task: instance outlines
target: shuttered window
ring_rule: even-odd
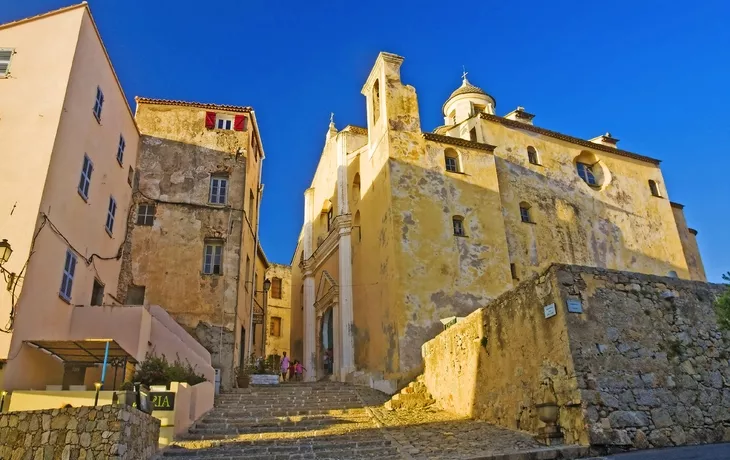
[[[78,187],[78,191],[80,195],[85,199],[83,200],[88,200],[90,184],[90,182],[93,170],[93,164],[87,155],[84,155],[82,170],[80,180]]]
[[[211,180],[209,202],[213,204],[226,204],[227,194],[227,177],[213,176],[212,175]]]
[[[10,63],[11,58],[13,54],[13,49],[0,49],[0,77],[4,77],[8,75]]]
[[[123,160],[124,152],[126,145],[126,143],[122,135],[120,135],[118,146],[117,156],[116,157],[118,162],[120,166],[123,165]]]
[[[97,87],[96,97],[95,102],[93,109],[93,113],[98,122],[100,121],[104,100],[103,92],[101,91],[100,87]]]
[[[220,275],[222,272],[222,251],[223,245],[222,241],[206,241],[205,247],[203,271],[204,274],[213,274]]]
[[[117,206],[116,202],[114,198],[110,196],[110,198],[107,217],[105,226],[107,233],[111,236],[113,232],[115,217]]]
[[[282,297],[282,281],[280,278],[276,277],[271,280],[271,297],[275,299],[281,299]]]
[[[77,262],[77,258],[71,249],[67,249],[62,278],[62,283],[60,288],[59,295],[65,300],[69,302],[71,301],[72,287],[75,273],[75,269]]]

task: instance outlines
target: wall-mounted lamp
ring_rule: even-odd
[[[11,246],[7,240],[8,239],[3,239],[0,242],[0,265],[7,262],[12,254],[12,250]]]
[[[271,282],[269,279],[265,279],[263,283],[263,288],[264,292],[268,292],[271,286]]]
[[[96,391],[95,396],[95,400],[94,407],[97,407],[98,403],[99,396],[100,390],[102,386],[102,383],[98,382],[94,383],[94,384]]]

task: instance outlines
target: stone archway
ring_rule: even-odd
[[[323,371],[319,374],[324,378],[328,378],[333,374],[334,366],[334,354],[335,350],[334,331],[334,307],[331,306],[324,311],[320,324],[320,331],[319,356],[318,365]]]

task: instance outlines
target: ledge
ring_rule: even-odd
[[[495,150],[496,146],[484,143],[480,143],[459,138],[432,133],[422,132],[421,134],[424,139],[431,141],[453,145],[468,148],[492,152]]]

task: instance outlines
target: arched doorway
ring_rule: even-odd
[[[320,356],[322,357],[323,375],[326,376],[332,375],[333,371],[334,357],[334,327],[333,308],[329,307],[324,313],[322,317],[320,336],[321,338],[321,351]]]

